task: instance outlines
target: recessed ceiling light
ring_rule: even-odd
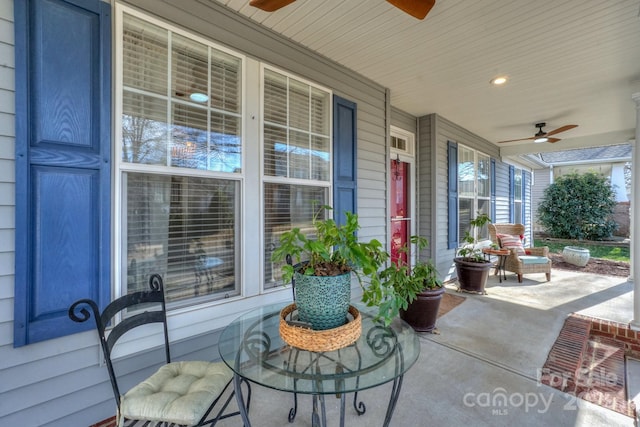
[[[498,86],[505,84],[507,81],[507,77],[505,76],[499,76],[492,79],[490,83],[493,85]]]
[[[190,97],[191,100],[195,102],[204,103],[208,101],[209,97],[205,94],[196,92],[197,93],[191,93],[189,97]]]

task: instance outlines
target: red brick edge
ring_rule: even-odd
[[[585,316],[575,315],[591,320],[591,334],[597,336],[601,336],[610,338],[624,346],[625,356],[636,358],[640,358],[640,331],[631,330],[630,324],[628,324],[593,318],[589,318]]]
[[[575,394],[593,402],[634,418],[636,411],[635,404],[631,401],[620,401],[614,398],[606,402],[602,401],[602,397],[596,397],[600,393],[595,390],[592,394],[579,379],[584,377],[584,358],[589,356],[588,348],[590,339],[604,339],[623,350],[624,356],[640,358],[640,331],[633,331],[628,324],[593,318],[577,314],[571,314],[566,320],[557,340],[552,347],[540,375],[540,382],[562,391]],[[624,363],[623,354],[611,355],[618,358],[620,363]],[[600,390],[606,394],[608,390]]]

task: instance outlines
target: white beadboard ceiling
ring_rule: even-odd
[[[640,91],[640,0],[438,0],[428,16],[421,21],[407,15],[384,0],[299,0],[275,12],[268,13],[250,6],[248,0],[215,0],[268,28],[390,89],[392,105],[416,116],[437,113],[492,142],[529,137],[536,132],[535,123],[545,121],[549,131],[567,124],[576,124],[580,127],[556,135],[563,140],[555,144],[534,144],[530,141],[499,144],[504,155],[619,143],[635,139],[636,109],[630,95]],[[502,87],[493,87],[488,82],[497,75],[509,75],[509,82]]]

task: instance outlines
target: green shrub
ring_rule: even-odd
[[[616,203],[615,198],[615,193],[608,179],[596,173],[590,172],[583,174],[574,173],[560,177],[555,182],[545,189],[543,199],[538,208],[538,220],[550,236],[556,238],[571,239],[602,240],[611,237],[617,226],[611,218]]]

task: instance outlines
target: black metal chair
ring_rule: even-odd
[[[219,420],[238,415],[239,411],[224,413],[235,394],[232,389],[224,400],[224,393],[229,387],[234,373],[222,362],[190,361],[171,362],[169,344],[165,300],[161,275],[152,274],[149,281],[150,290],[136,292],[121,297],[110,303],[101,314],[96,303],[89,299],[81,299],[71,305],[68,312],[70,318],[77,322],[86,322],[93,314],[117,405],[117,418],[118,426],[132,426],[141,421],[145,426],[152,425],[199,426],[216,424]],[[166,362],[156,373],[132,388],[125,394],[121,396],[111,356],[112,350],[120,337],[130,330],[151,323],[162,323],[163,327]],[[107,328],[116,315],[122,315],[121,320],[113,326],[107,335]],[[247,389],[247,412],[251,396],[250,384],[245,381]],[[219,402],[221,407],[213,418],[210,414]]]

